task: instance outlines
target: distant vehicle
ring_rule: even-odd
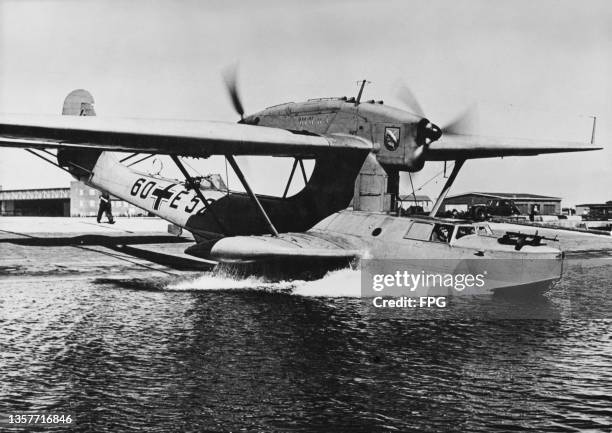
[[[586,215],[583,215],[583,220],[589,220],[593,221],[594,220],[607,221],[612,219],[612,201],[608,201],[605,205],[592,205],[589,211]]]
[[[412,205],[406,209],[401,209],[400,212],[401,216],[407,216],[422,215],[426,215],[426,211],[425,213],[423,206]]]
[[[488,201],[486,205],[476,205],[471,207],[469,211],[470,217],[477,220],[482,221],[492,216],[517,216],[521,214],[521,212],[512,200],[498,199],[493,199]]]

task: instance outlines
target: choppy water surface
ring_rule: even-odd
[[[208,275],[158,279],[114,275],[112,279],[16,279],[4,282],[0,290],[1,353],[0,412],[38,411],[76,414],[76,431],[280,431],[365,431],[610,431],[612,415],[612,394],[611,269],[609,261],[583,260],[569,262],[563,280],[542,300],[475,299],[455,301],[443,317],[415,318],[403,310],[375,312],[345,288],[359,284],[359,275],[353,271],[339,271],[317,282],[265,284],[255,279],[237,281]],[[496,313],[534,309],[545,312],[546,319],[501,320]]]

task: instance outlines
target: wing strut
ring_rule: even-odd
[[[295,158],[294,161],[290,175],[288,180],[282,197],[286,198],[291,183],[297,167],[299,161],[304,181],[305,186],[308,182],[303,161],[301,158]]]
[[[271,221],[261,204],[257,197],[254,193],[232,155],[227,155],[227,159],[236,174],[250,197],[253,201],[264,219],[268,228],[273,236],[278,236],[278,232]]]
[[[30,153],[57,167],[67,172],[73,174],[69,170],[61,166],[53,161],[46,158],[40,154],[39,154],[32,149],[27,148],[23,149]],[[91,175],[92,171],[85,168],[75,163],[67,161],[67,164],[80,169],[87,173]],[[51,156],[56,158],[57,156],[45,149],[36,149]]]
[[[290,175],[287,182],[286,187],[283,194],[283,198],[286,198],[287,194],[293,178],[298,162],[298,159],[296,158],[295,157],[294,161]]]
[[[132,153],[132,154],[120,160],[121,164],[122,163],[134,157],[139,155],[139,153]]]
[[[64,167],[63,167],[49,159],[48,159],[34,151],[35,150],[27,149],[23,149],[30,153],[53,165],[69,173],[70,173],[70,171]],[[45,150],[43,149],[44,152],[50,153]],[[51,155],[54,156],[56,155]]]
[[[212,209],[209,203],[204,196],[198,184],[189,174],[180,160],[177,156],[173,154],[169,155],[174,162],[182,173],[185,178],[186,182],[186,187],[193,189],[198,197],[202,202],[207,210],[212,216],[218,226],[221,230],[224,235],[231,235],[225,228],[221,223],[216,214]]]
[[[456,160],[452,171],[444,186],[431,211],[429,215],[431,217],[435,217],[442,203],[448,194],[453,183],[458,173],[462,167],[465,162],[465,159]]]
[[[304,183],[305,186],[308,182],[307,176],[305,170],[304,164],[302,159],[300,157],[299,162],[299,163],[303,177]]]
[[[134,165],[144,161],[156,155],[154,154],[150,154],[134,162],[131,162],[128,166],[128,167],[132,167]],[[136,154],[134,155],[138,155],[140,154]],[[123,161],[126,159],[122,160]]]

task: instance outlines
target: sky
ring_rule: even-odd
[[[64,97],[75,88],[87,88],[94,96],[98,116],[237,121],[223,85],[222,71],[238,62],[241,95],[248,113],[276,104],[318,97],[355,95],[357,79],[370,79],[363,98],[384,100],[386,104],[402,107],[397,90],[403,83],[413,90],[430,119],[441,126],[474,103],[487,132],[511,136],[589,141],[591,115],[598,117],[596,142],[605,149],[595,152],[467,161],[450,194],[472,191],[525,192],[562,197],[564,205],[612,200],[612,5],[609,1],[517,0],[500,1],[478,0],[427,1],[265,0],[254,2],[210,1],[30,0],[0,0],[0,113],[60,114]],[[4,189],[67,186],[71,176],[21,150],[0,149],[0,184]],[[276,159],[240,158],[256,192],[281,192],[292,164]],[[417,189],[442,170],[441,163],[428,163],[425,169],[411,177]],[[189,162],[198,172],[225,172],[221,158]],[[438,176],[418,191],[436,197],[445,180]],[[177,178],[177,171],[165,160],[163,174]],[[407,176],[402,176],[402,193],[411,193]],[[230,176],[230,186],[238,182]]]

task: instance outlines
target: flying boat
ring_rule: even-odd
[[[493,259],[511,259],[523,267],[512,271],[524,283],[558,280],[561,270],[562,252],[537,235],[513,234],[496,237],[486,224],[435,217],[466,160],[596,150],[594,131],[590,143],[474,135],[460,129],[466,122],[466,115],[442,128],[428,119],[412,94],[406,89],[406,109],[392,107],[379,100],[362,100],[365,79],[356,97],[328,97],[280,104],[246,115],[232,74],[226,80],[233,106],[241,119],[236,123],[206,121],[117,118],[96,116],[92,94],[82,89],[72,91],[65,99],[61,116],[0,115],[0,146],[23,148],[70,173],[74,178],[150,212],[191,233],[196,242],[184,252],[223,265],[242,266],[260,273],[261,269],[294,270],[317,277],[328,270],[366,260],[441,259],[488,263]],[[418,172],[429,161],[454,161],[453,168],[429,216],[409,218],[392,215],[399,189],[400,172]],[[293,166],[282,197],[256,194],[235,157],[245,155],[293,158]],[[208,158],[216,154],[224,157],[242,184],[244,192],[202,185],[204,180],[188,171],[182,158]],[[131,167],[129,162],[142,155],[169,155],[184,177],[181,181],[153,176]],[[290,184],[300,171],[306,185],[296,194],[288,195]],[[314,162],[309,178],[303,163],[307,160]],[[537,266],[546,258],[556,266]]]

